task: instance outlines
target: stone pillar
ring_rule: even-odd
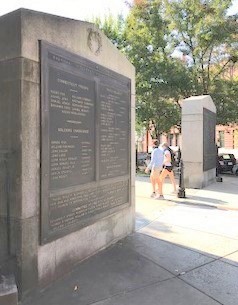
[[[182,104],[182,158],[184,162],[184,172],[185,186],[191,188],[202,188],[215,181],[216,173],[216,152],[215,137],[216,115],[216,108],[209,94],[204,96],[195,96],[184,100]]]
[[[15,274],[17,285],[20,293],[27,293],[37,286],[38,278],[37,262],[38,260],[37,255],[39,232],[39,208],[40,192],[39,188],[40,184],[39,177],[39,145],[40,141],[39,137],[40,115],[39,117],[40,105],[39,74],[38,63],[27,58],[22,53],[22,38],[21,9],[1,17],[0,20],[0,37],[2,42],[0,48],[0,123],[1,121],[0,144],[1,150],[4,149],[6,158],[8,187],[7,201],[8,233],[8,256],[15,261],[13,273]]]
[[[0,17],[0,147],[7,156],[9,189],[8,198],[8,210],[10,233],[8,249],[6,248],[7,240],[4,241],[4,253],[0,257],[4,256],[7,250],[16,263],[15,273],[19,294],[23,296],[40,287],[46,286],[71,270],[76,264],[134,231],[135,211],[135,149],[134,145],[135,115],[135,69],[127,59],[94,24],[65,18],[24,9],[20,9]],[[59,157],[78,161],[78,156],[93,155],[92,159],[87,158],[71,167],[73,174],[67,169],[70,177],[65,176],[67,181],[52,187],[49,181],[53,176],[52,154],[53,137],[58,138],[60,131],[62,136],[57,143],[66,143],[69,139],[78,139],[67,148],[77,147],[74,156]],[[5,212],[0,209],[0,228],[5,226]],[[111,161],[106,152],[108,137],[111,142]],[[58,111],[56,106],[60,99],[65,112]],[[49,132],[49,126],[57,127],[55,134]],[[93,130],[92,140],[86,137]],[[125,147],[121,147],[117,141],[122,141]],[[90,171],[94,172],[93,178],[88,176]],[[59,210],[54,209],[53,199]],[[77,96],[73,102],[73,91]],[[120,161],[126,160],[122,168]],[[66,133],[71,130],[72,138]],[[56,104],[52,103],[56,94]],[[57,178],[62,179],[61,171]],[[107,129],[103,124],[109,124]],[[104,163],[99,159],[104,157]],[[108,120],[108,111],[111,115]],[[124,128],[123,132],[117,131]]]

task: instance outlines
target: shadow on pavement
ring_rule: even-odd
[[[198,202],[193,202],[195,201],[189,202],[189,199],[185,200],[187,201],[178,201],[180,202],[173,201],[175,202],[179,205],[182,204],[180,205],[185,205],[193,208],[212,209],[217,209],[217,207],[213,205],[205,204],[201,202],[200,203]]]
[[[52,286],[24,301],[22,305],[99,305],[150,305],[161,304],[172,305],[176,304],[193,305],[235,305],[238,299],[237,276],[238,269],[228,256],[224,261],[222,257],[209,257],[206,252],[202,253],[181,246],[175,243],[165,241],[139,233],[135,233],[76,266],[72,272],[56,282]]]
[[[227,204],[227,202],[223,201],[223,200],[211,198],[196,196],[189,195],[187,199],[190,200],[190,199],[196,201],[203,202],[207,202],[217,204]]]

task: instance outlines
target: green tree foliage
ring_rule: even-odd
[[[168,23],[170,32],[169,39],[170,45],[185,55],[186,59],[186,65],[190,75],[194,90],[193,94],[199,95],[202,94],[211,94],[218,110],[218,123],[228,124],[238,121],[238,107],[234,107],[236,103],[236,97],[231,93],[235,90],[237,83],[231,79],[227,78],[226,71],[237,64],[238,58],[237,44],[238,32],[237,16],[227,16],[227,9],[232,5],[232,0],[187,0],[175,1],[165,0],[165,16]],[[228,110],[233,107],[233,114]]]
[[[217,110],[218,123],[221,124],[225,125],[228,123],[232,124],[233,123],[238,123],[238,104],[237,106],[238,100],[238,81],[233,80],[229,80],[217,79],[214,83],[214,89],[211,95],[214,101],[216,102]],[[229,118],[229,121],[227,121],[227,118]]]
[[[130,60],[134,65],[137,71],[136,78],[136,83],[137,101],[136,105],[137,111],[137,119],[145,124],[146,127],[153,131],[153,135],[157,137],[163,132],[167,132],[172,126],[180,124],[180,107],[178,103],[179,99],[184,96],[189,96],[189,81],[186,70],[182,62],[171,57],[167,45],[166,37],[168,34],[167,22],[162,17],[162,6],[161,1],[155,0],[150,2],[146,1],[142,1],[139,5],[134,5],[131,9],[130,13],[126,21],[126,27],[125,40],[127,44],[125,51]],[[176,71],[181,71],[178,73],[173,73]]]
[[[119,22],[107,17],[103,20],[96,21],[99,27],[117,46],[121,51],[125,53],[136,69],[136,94],[137,122],[138,126],[144,126],[148,129],[153,123],[153,136],[157,137],[160,133],[168,131],[172,126],[180,124],[180,107],[178,103],[179,99],[185,95],[189,96],[188,89],[189,79],[186,79],[186,70],[181,61],[172,58],[168,52],[166,39],[164,34],[167,27],[161,16],[162,7],[159,1],[155,1],[148,5],[133,5],[127,19],[123,23],[121,17]],[[172,73],[177,69],[181,73]]]
[[[112,15],[108,15],[103,19],[98,18],[93,19],[93,23],[95,23],[104,33],[112,42],[115,45],[122,51],[126,43],[125,40],[125,21],[121,15],[120,15],[115,19]]]
[[[237,85],[237,80],[228,78],[224,76],[227,69],[238,63],[238,46],[237,39],[238,35],[237,16],[227,16],[227,10],[231,4],[231,0],[142,0],[133,2],[128,17],[124,20],[121,16],[116,20],[111,17],[96,22],[99,26],[118,48],[126,55],[136,68],[137,120],[139,126],[143,125],[152,130],[155,136],[168,131],[171,126],[180,126],[180,110],[179,101],[191,95],[211,94],[217,106],[218,112],[218,123],[228,124],[238,122],[238,107],[236,107]],[[179,56],[175,56],[176,52]]]

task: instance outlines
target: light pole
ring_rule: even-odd
[[[177,195],[178,198],[186,198],[185,188],[184,183],[184,166],[183,161],[184,160],[180,159],[179,172],[179,187]]]

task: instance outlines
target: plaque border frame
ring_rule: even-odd
[[[216,142],[215,144],[216,138],[216,130],[215,132],[216,124],[216,113],[204,107],[203,110],[203,171],[205,172],[210,170],[216,168]],[[207,147],[206,147],[204,139],[206,138],[207,134],[207,127],[209,126],[205,126],[206,119],[211,120],[214,122],[214,154],[208,154],[206,150]],[[211,157],[213,160],[213,165],[210,161]]]
[[[58,239],[92,224],[103,218],[107,217],[121,210],[131,206],[131,174],[131,116],[131,79],[114,71],[96,63],[80,55],[75,54],[68,50],[62,48],[43,40],[39,40],[40,84],[40,170],[40,242],[42,245]],[[99,107],[95,107],[96,124],[95,129],[95,163],[96,167],[95,174],[95,181],[76,186],[69,187],[55,191],[51,190],[51,194],[65,194],[83,190],[87,191],[93,187],[96,188],[118,182],[128,181],[128,202],[125,203],[93,216],[84,222],[82,221],[71,226],[54,232],[50,232],[48,223],[49,221],[49,197],[50,193],[49,184],[49,135],[49,123],[48,100],[49,66],[48,53],[50,51],[70,60],[76,64],[81,60],[86,69],[88,64],[90,69],[98,71],[98,75],[94,75],[95,79],[95,90],[98,90],[99,76],[105,75],[118,79],[128,86],[129,101],[128,126],[128,149],[128,175],[120,176],[113,178],[99,180],[99,162],[98,117]],[[98,95],[96,91],[96,104],[98,104]]]

